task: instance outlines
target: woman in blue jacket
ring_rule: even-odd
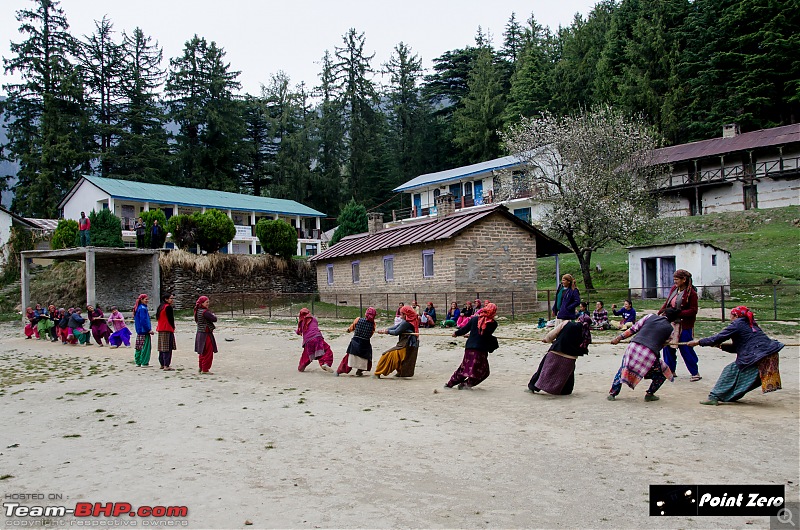
[[[135,328],[137,335],[135,346],[135,364],[138,366],[149,366],[151,351],[151,337],[154,333],[151,326],[151,322],[147,304],[149,300],[148,295],[140,294],[133,308]]]
[[[580,303],[580,293],[576,286],[576,282],[573,276],[569,274],[562,275],[561,284],[557,289],[555,302],[552,308],[553,315],[557,320],[556,325],[558,325],[560,320],[574,320],[576,317],[576,309]]]

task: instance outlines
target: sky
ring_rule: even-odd
[[[196,34],[223,47],[232,71],[240,71],[241,93],[260,94],[262,84],[268,84],[273,75],[281,70],[289,76],[293,85],[303,82],[309,87],[317,86],[321,59],[326,51],[342,45],[342,37],[351,27],[365,34],[365,51],[375,55],[372,64],[377,71],[389,59],[395,46],[402,41],[421,57],[424,68],[431,69],[433,59],[447,51],[472,45],[479,26],[491,34],[496,48],[502,44],[502,34],[512,12],[523,25],[533,13],[538,23],[553,29],[570,25],[576,12],[586,16],[598,0],[404,0],[397,2],[372,0],[59,0],[75,37],[92,34],[95,22],[107,14],[118,34],[139,27],[163,47],[165,68],[169,58],[180,56],[186,41]],[[10,42],[21,42],[25,37],[18,32],[17,10],[34,8],[32,0],[1,0],[0,5],[0,54],[5,58],[11,58]],[[19,81],[19,76],[7,76],[4,71],[0,77],[0,85]]]

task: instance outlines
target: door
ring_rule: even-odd
[[[414,194],[413,196],[414,216],[421,216],[421,194]]]
[[[478,180],[474,182],[474,195],[475,205],[483,204],[482,180]]]
[[[665,257],[660,258],[659,291],[659,297],[664,298],[668,296],[670,289],[674,283],[673,276],[676,269],[676,265],[675,256]]]
[[[657,258],[644,258],[640,261],[642,262],[642,298],[656,298],[657,294]]]

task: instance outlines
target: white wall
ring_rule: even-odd
[[[757,198],[758,208],[770,208],[797,205],[800,205],[800,179],[774,180],[770,178],[766,178],[757,183]]]
[[[63,215],[65,219],[79,220],[81,211],[88,217],[92,210],[98,211],[102,210],[101,203],[109,201],[109,195],[104,192],[83,178],[80,183],[74,191],[73,195],[65,204],[63,210]]]
[[[729,253],[701,243],[684,244],[652,247],[629,250],[628,258],[629,272],[629,289],[638,290],[643,288],[642,265],[642,259],[674,256],[676,269],[684,269],[692,273],[693,282],[696,286],[713,285],[730,285],[730,257]],[[712,258],[716,254],[716,265],[712,265]],[[702,297],[702,289],[698,289],[698,294]],[[664,286],[659,284],[658,287],[669,287],[669,285]],[[660,282],[660,273],[656,277]]]
[[[4,246],[9,240],[11,231],[12,221],[13,217],[4,211],[0,211],[0,247]]]

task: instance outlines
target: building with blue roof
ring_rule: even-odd
[[[292,200],[256,196],[226,192],[147,183],[90,176],[83,176],[70,190],[59,205],[62,218],[78,220],[81,212],[99,211],[107,208],[122,220],[123,238],[127,246],[135,246],[135,233],[133,229],[136,219],[142,212],[160,208],[169,220],[172,215],[187,214],[214,208],[225,212],[233,221],[236,228],[236,236],[224,251],[240,254],[255,254],[261,251],[255,232],[255,224],[262,219],[281,219],[293,226],[298,232],[297,255],[314,255],[322,250],[324,236],[320,223],[325,214]],[[172,246],[168,239],[167,246]]]

